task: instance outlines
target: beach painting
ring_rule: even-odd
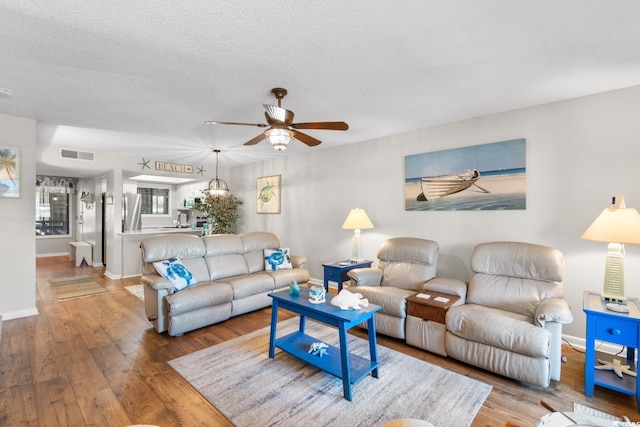
[[[453,149],[405,156],[405,211],[475,210],[526,210],[526,142],[525,138]]]
[[[20,176],[19,165],[20,167],[19,151],[17,147],[0,146],[0,198],[20,198]]]

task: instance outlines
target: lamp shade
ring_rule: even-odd
[[[369,229],[374,228],[374,226],[364,210],[360,208],[353,208],[348,215],[342,226],[342,229]]]
[[[634,208],[607,208],[599,215],[582,235],[582,239],[604,242],[612,242],[626,244],[640,244],[640,213]]]

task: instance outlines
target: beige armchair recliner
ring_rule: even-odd
[[[417,293],[423,289],[425,283],[433,279],[436,275],[436,268],[439,246],[437,242],[425,239],[406,237],[388,238],[377,251],[378,267],[352,269],[348,273],[352,283],[350,291],[360,293],[372,303],[383,307],[380,311],[376,313],[375,320],[377,332],[393,337],[405,339],[406,303],[406,298]]]
[[[471,268],[474,273],[468,285],[465,304],[451,307],[446,314],[446,351],[449,356],[472,365],[527,383],[547,387],[550,383],[550,379],[559,380],[561,368],[561,343],[562,325],[573,321],[569,305],[563,298],[563,283],[564,257],[557,249],[534,244],[514,242],[492,242],[477,245],[472,253]]]

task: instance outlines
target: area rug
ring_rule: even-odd
[[[491,390],[491,386],[379,345],[380,378],[366,377],[353,386],[353,402],[348,402],[343,396],[342,380],[307,364],[277,349],[275,360],[268,357],[269,331],[267,327],[251,333],[173,360],[168,363],[201,394],[237,426],[379,426],[388,421],[400,418],[414,418],[428,421],[437,426],[469,426]],[[338,343],[338,330],[307,320],[307,333],[320,341],[334,345]],[[368,358],[368,341],[349,335],[349,351]],[[278,337],[298,329],[298,318],[293,318],[278,324]]]
[[[49,282],[56,294],[59,300],[66,300],[85,297],[93,296],[101,294],[108,293],[106,289],[97,283],[89,276],[83,276],[68,277],[57,279],[51,279]]]
[[[140,284],[136,285],[126,286],[125,289],[140,299],[144,301],[144,286],[143,284]]]

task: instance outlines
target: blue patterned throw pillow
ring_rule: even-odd
[[[170,281],[177,292],[189,286],[197,283],[197,282],[193,275],[178,258],[170,258],[170,259],[153,263],[153,264],[159,275]]]
[[[291,261],[290,259],[289,248],[281,248],[277,249],[264,249],[265,269],[267,271],[272,271],[284,269],[291,269],[292,267]]]

